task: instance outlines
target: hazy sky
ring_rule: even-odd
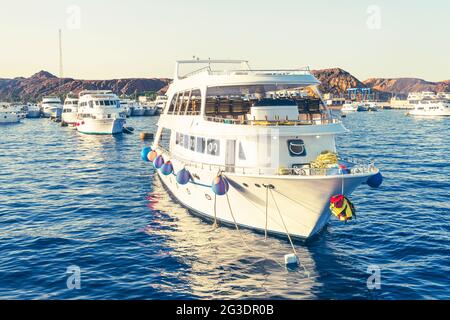
[[[293,68],[308,65],[312,68],[342,67],[362,80],[371,77],[419,77],[433,81],[450,79],[450,1],[444,0],[334,1],[273,0],[169,1],[131,0],[126,1],[110,0],[0,0],[0,77],[28,76],[42,69],[59,74],[58,29],[63,29],[64,75],[73,78],[96,79],[135,77],[172,77],[175,59],[188,59],[195,55],[201,58],[223,58],[248,59],[253,67],[266,68],[282,67]]]

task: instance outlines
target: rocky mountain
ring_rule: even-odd
[[[362,87],[367,87],[362,82],[348,72],[342,69],[338,68],[332,68],[330,69],[312,70],[312,72],[317,79],[321,82],[320,90],[324,93],[331,93],[334,95],[347,94],[347,89],[351,88]]]
[[[396,94],[407,94],[410,92],[431,91],[438,92],[450,92],[450,80],[443,81],[439,82],[432,82],[421,79],[415,78],[371,78],[363,81],[364,85],[380,91],[386,92],[390,92]]]
[[[70,92],[77,93],[82,90],[111,90],[120,95],[128,95],[141,94],[151,91],[156,91],[165,92],[171,80],[165,78],[161,79],[157,78],[140,78],[105,80],[80,80],[68,78],[61,79],[45,71],[41,71],[28,78],[0,79],[0,101],[37,101],[46,95],[55,95],[53,94],[65,95]],[[345,96],[348,88],[363,87],[367,87],[372,88],[378,99],[387,100],[391,98],[393,94],[401,96],[414,91],[445,91],[450,92],[450,80],[439,82],[431,82],[415,78],[395,78],[391,79],[377,78],[373,78],[361,81],[345,70],[338,68],[332,68],[328,69],[314,70],[312,72],[321,82],[321,91],[324,93],[331,93],[338,96]]]
[[[146,92],[157,91],[164,87],[171,81],[170,79],[146,78],[119,79],[109,80],[80,80],[69,78],[65,78],[61,79],[45,71],[41,71],[28,78],[0,79],[0,101],[37,101],[46,95],[65,95],[70,92],[77,93],[83,90],[111,90],[120,95],[126,95],[141,94]]]

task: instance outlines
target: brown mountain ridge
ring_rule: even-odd
[[[41,71],[28,78],[20,77],[12,79],[0,79],[0,101],[13,101],[34,102],[39,101],[44,95],[65,95],[70,92],[77,93],[83,90],[111,90],[120,95],[128,95],[141,94],[148,92],[164,91],[172,80],[167,78],[138,78],[103,80],[81,80],[69,78],[65,78],[61,79],[46,71]],[[348,72],[340,68],[328,68],[330,69],[313,70],[312,72],[321,82],[321,92],[344,96],[349,88],[361,87],[372,88],[377,95],[379,99],[387,100],[393,95],[404,95],[410,92],[421,91],[430,91],[439,92],[443,91],[450,92],[450,80],[438,82],[432,82],[416,78],[371,78],[364,81],[361,81]]]

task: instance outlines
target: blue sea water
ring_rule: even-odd
[[[287,240],[271,238],[264,240],[264,236],[243,230],[242,235],[252,250],[245,249],[237,231],[223,227],[214,230],[211,225],[193,216],[167,196],[150,165],[142,162],[139,155],[143,144],[137,134],[114,137],[82,135],[69,128],[63,128],[45,119],[27,120],[18,125],[0,126],[0,298],[5,299],[221,299],[245,298],[308,299],[450,299],[450,236],[450,163],[450,119],[418,119],[407,117],[400,111],[384,111],[376,113],[353,113],[342,120],[351,132],[338,138],[337,142],[341,153],[367,159],[374,158],[385,178],[381,188],[375,190],[363,185],[355,191],[351,197],[357,209],[357,219],[345,224],[334,219],[318,237],[306,243],[296,243],[296,248],[305,269],[287,269],[279,264],[291,249]],[[156,118],[132,118],[127,122],[137,130],[154,131]],[[80,267],[81,289],[68,289],[67,284],[69,266]],[[368,279],[379,268],[380,289],[367,286]]]

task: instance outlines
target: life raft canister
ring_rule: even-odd
[[[356,211],[354,206],[350,200],[343,195],[341,193],[340,195],[336,195],[331,197],[330,200],[330,209],[333,214],[341,221],[345,221],[351,220],[354,216],[356,219]]]

